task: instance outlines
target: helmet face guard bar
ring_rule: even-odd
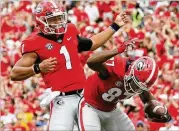
[[[66,31],[67,17],[67,13],[65,12],[57,12],[50,15],[46,16],[41,16],[40,19],[38,19],[40,22],[44,24],[44,31],[46,31],[42,33],[49,34],[64,34]],[[54,23],[49,23],[49,21],[52,17],[53,18],[56,17],[56,19],[59,19],[59,23],[58,24]]]
[[[134,73],[134,69],[131,69],[130,74],[129,75],[125,75],[124,78],[124,87],[127,93],[135,95],[133,94],[140,94],[144,91],[142,90],[148,91],[149,90],[146,85],[146,84],[143,83],[138,80],[138,77],[137,79]]]

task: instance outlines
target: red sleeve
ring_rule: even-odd
[[[122,77],[125,73],[126,61],[128,59],[118,56],[120,55],[116,56],[107,61],[106,60],[106,65],[109,72],[113,72],[118,75],[121,76],[122,74]]]
[[[114,58],[114,64],[115,66],[113,68],[113,72],[116,74],[121,76],[122,74],[122,77],[125,73],[126,63],[127,58],[120,57],[119,55],[115,57]]]
[[[36,50],[34,49],[33,46],[32,47],[29,41],[23,41],[21,45],[21,53],[22,55],[26,53],[33,52]]]
[[[105,64],[107,68],[108,72],[112,72],[114,67],[114,57],[111,58],[105,62]]]
[[[33,35],[31,36],[26,39],[22,41],[21,48],[21,53],[22,55],[26,53],[33,52],[38,52],[36,51],[40,49],[39,48],[38,39],[35,38],[37,37]]]

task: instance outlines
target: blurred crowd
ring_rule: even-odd
[[[137,131],[145,131],[149,130],[153,131],[157,130],[172,129],[174,130],[175,126],[179,126],[179,44],[179,2],[161,1],[132,0],[108,1],[109,2],[92,0],[84,1],[75,1],[68,0],[64,1],[57,1],[58,3],[63,5],[68,14],[68,20],[77,26],[82,36],[89,38],[95,34],[107,28],[113,21],[118,13],[125,11],[132,18],[132,24],[128,24],[113,35],[113,37],[102,47],[96,50],[95,52],[114,49],[126,40],[134,38],[138,38],[136,45],[136,50],[124,53],[123,56],[128,56],[132,57],[139,56],[149,56],[155,59],[160,69],[159,77],[155,84],[151,89],[152,92],[157,99],[165,104],[173,118],[171,122],[164,124],[154,123],[147,120],[144,116],[143,105],[139,97],[137,96],[131,99],[121,102],[118,106],[128,114],[136,127]],[[44,130],[47,128],[49,117],[49,108],[40,108],[38,97],[45,89],[45,85],[40,75],[35,76],[23,81],[17,82],[10,81],[9,74],[11,69],[21,56],[20,49],[21,41],[25,38],[32,32],[37,30],[35,24],[32,13],[39,1],[37,0],[27,1],[15,0],[3,0],[1,3],[1,38],[0,42],[1,46],[1,69],[0,92],[0,128],[4,130],[23,131],[27,130],[36,131]],[[79,55],[87,77],[93,73],[85,64],[87,59],[94,52],[86,52]]]

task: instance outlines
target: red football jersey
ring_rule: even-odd
[[[52,87],[53,92],[59,90],[57,91],[66,92],[81,89],[84,87],[85,77],[83,68],[80,62],[79,56],[78,53],[78,42],[77,38],[78,32],[76,28],[73,24],[69,23],[68,25],[67,23],[67,30],[65,34],[64,33],[63,41],[54,41],[41,36],[36,33],[33,34],[23,41],[22,44],[21,48],[22,50],[22,54],[30,52],[35,52],[39,55],[40,61],[42,61],[51,57],[56,57],[58,62],[54,71],[53,72],[45,73],[41,73],[43,78],[46,85],[46,87]]]
[[[105,80],[100,79],[97,72],[88,78],[86,83],[84,93],[85,101],[94,107],[100,110],[105,111],[111,111],[115,108],[118,101],[121,100],[126,99],[131,97],[131,95],[125,92],[123,78],[124,78],[126,65],[127,59],[119,56],[116,56],[112,58],[113,59],[107,61],[106,64],[107,68],[109,72],[109,77]]]

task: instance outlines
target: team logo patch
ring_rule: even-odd
[[[61,108],[61,106],[63,106],[65,104],[63,100],[59,98],[57,98],[56,100],[55,98],[54,105],[56,108]]]
[[[54,46],[50,43],[48,43],[44,46],[49,50],[51,50],[53,47]]]
[[[144,66],[144,62],[143,61],[139,61],[137,64],[137,70],[139,70],[139,71],[143,70]]]
[[[65,103],[61,100],[59,100],[55,103],[58,105],[63,105]]]
[[[40,6],[38,6],[35,10],[36,13],[41,13],[42,11],[42,7]]]

